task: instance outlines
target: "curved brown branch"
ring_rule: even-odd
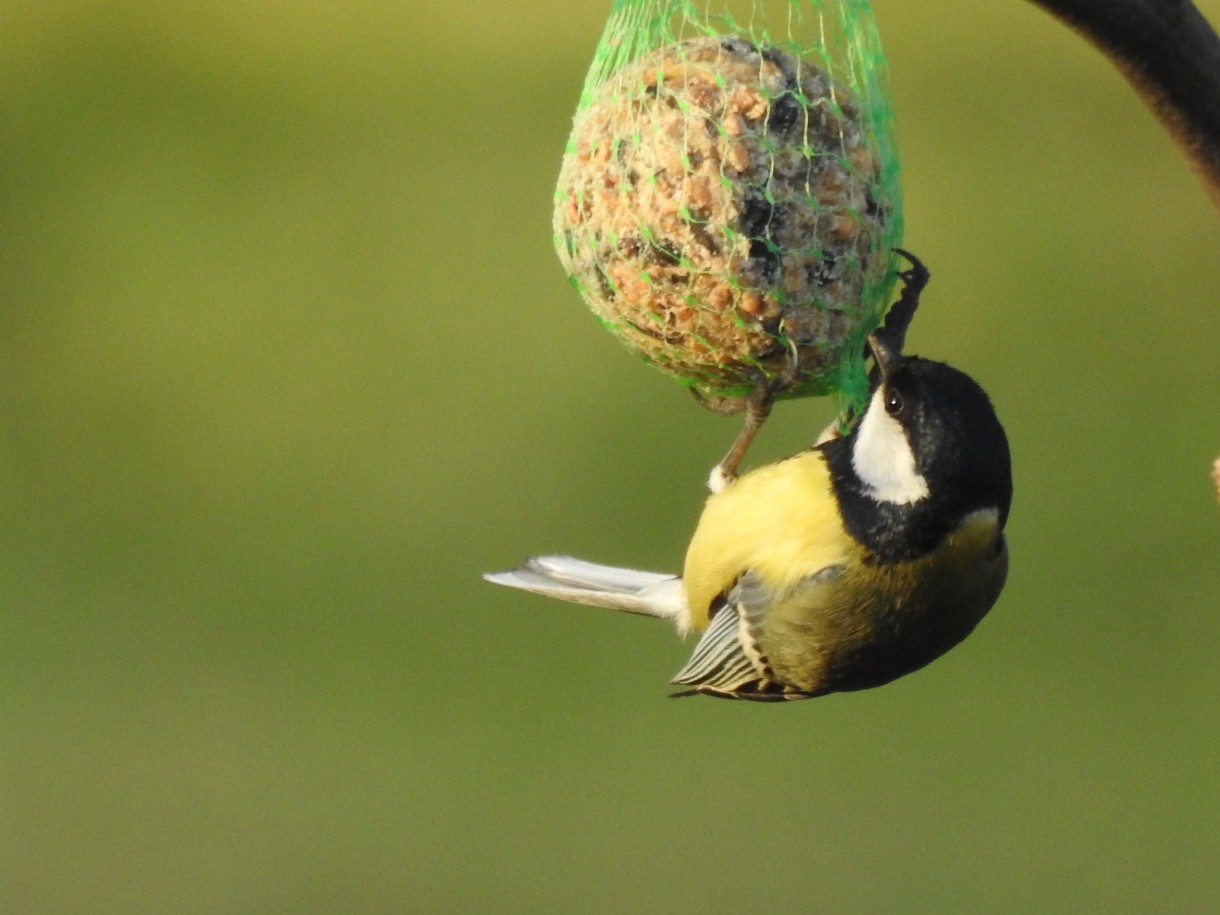
[[[1190,0],[1030,0],[1074,28],[1110,58],[1141,95],[1186,154],[1204,182],[1215,204],[1220,208],[1220,38]]]

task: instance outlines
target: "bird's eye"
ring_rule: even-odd
[[[892,416],[896,416],[902,411],[903,403],[901,396],[892,390],[887,390],[884,399],[884,405],[887,413]]]

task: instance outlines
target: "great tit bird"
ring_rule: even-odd
[[[489,581],[565,600],[672,620],[681,633],[702,633],[689,662],[671,681],[686,688],[675,695],[699,694],[763,701],[797,699],[878,686],[921,668],[963,640],[995,603],[1007,577],[1008,555],[1004,532],[1012,497],[1010,456],[1005,433],[986,394],[969,376],[945,364],[902,354],[883,327],[868,337],[875,364],[873,390],[861,419],[847,434],[729,481],[709,498],[688,549],[682,577],[598,565],[564,556],[535,557],[517,570],[486,575]]]

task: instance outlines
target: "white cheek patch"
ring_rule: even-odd
[[[913,504],[929,495],[927,480],[916,471],[915,457],[902,426],[885,410],[883,389],[879,388],[875,393],[858,429],[852,453],[852,467],[875,500],[897,504]]]

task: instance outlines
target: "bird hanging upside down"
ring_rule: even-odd
[[[682,577],[599,565],[564,556],[533,557],[520,569],[485,576],[489,581],[564,600],[672,620],[680,632],[701,634],[691,657],[672,682],[686,688],[675,695],[701,694],[764,701],[805,698],[878,686],[923,667],[963,640],[995,603],[1007,578],[1008,556],[1004,533],[1012,496],[1010,456],[1005,433],[985,393],[969,376],[945,364],[901,353],[908,314],[868,337],[874,364],[872,395],[860,420],[847,434],[725,482],[708,500],[689,546]]]

